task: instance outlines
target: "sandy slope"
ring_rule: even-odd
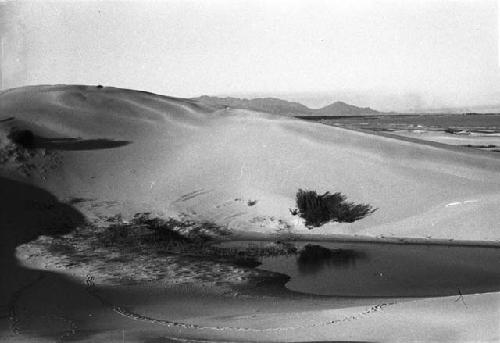
[[[328,233],[479,240],[499,240],[500,159],[484,154],[451,150],[286,118],[238,110],[215,111],[190,100],[165,97],[127,90],[81,86],[37,86],[6,91],[0,94],[0,176],[2,213],[0,217],[2,250],[0,267],[3,275],[9,275],[9,282],[2,282],[0,318],[26,316],[27,332],[41,330],[53,325],[60,334],[70,333],[74,320],[87,335],[81,339],[122,341],[122,328],[133,331],[135,341],[182,334],[200,337],[280,340],[371,339],[439,339],[445,336],[460,340],[481,339],[498,340],[498,293],[466,296],[467,308],[450,297],[408,302],[366,315],[366,319],[317,328],[315,324],[360,315],[375,304],[338,310],[303,312],[306,301],[280,316],[254,314],[256,319],[233,325],[287,327],[308,320],[313,324],[297,333],[278,334],[274,331],[246,334],[217,331],[213,333],[167,330],[160,324],[118,319],[112,310],[87,295],[81,284],[44,272],[40,281],[38,271],[23,268],[14,261],[15,247],[31,240],[48,228],[54,229],[58,218],[66,219],[56,232],[67,233],[88,219],[121,214],[126,218],[137,212],[149,211],[164,215],[184,214],[193,219],[208,220],[235,230],[270,233],[294,231],[307,232],[303,224],[289,213],[297,188],[344,192],[352,201],[369,203],[378,208],[376,214],[352,224],[329,224],[310,233],[315,234]],[[239,299],[232,308],[220,307],[226,301],[220,297],[214,300],[219,316],[199,317],[196,301],[183,321],[218,325],[239,321],[235,313],[249,314],[245,301]],[[13,150],[5,136],[12,127],[31,129],[35,132],[39,149],[33,154]],[[167,306],[156,307],[161,313],[155,313],[153,308],[133,305],[140,312],[170,319],[177,314]],[[9,334],[0,338],[7,341],[38,337]],[[120,307],[129,303],[128,294],[115,298]],[[275,299],[264,299],[259,306],[273,306]],[[141,331],[155,332],[159,335],[140,336]],[[2,333],[9,327],[4,320],[0,320]],[[188,294],[178,299],[188,302],[192,297]],[[49,303],[51,318],[43,310]],[[258,202],[249,207],[249,200]]]
[[[500,212],[495,210],[500,204],[500,159],[455,152],[296,120],[236,110],[214,112],[192,101],[112,88],[100,89],[82,86],[41,86],[7,91],[0,95],[0,120],[12,116],[15,120],[0,123],[0,131],[12,126],[32,128],[37,135],[46,138],[80,138],[91,142],[88,150],[84,143],[64,144],[52,141],[48,149],[58,156],[58,163],[40,177],[34,173],[29,180],[63,199],[73,197],[93,199],[92,210],[109,206],[109,212],[135,212],[150,210],[168,214],[186,213],[193,217],[208,219],[235,229],[265,231],[287,226],[300,230],[305,229],[287,210],[294,205],[294,195],[298,188],[344,192],[353,201],[370,203],[379,209],[375,214],[354,224],[331,224],[316,232],[455,238],[460,239],[500,239]],[[247,205],[247,200],[257,200],[257,204],[251,207]]]

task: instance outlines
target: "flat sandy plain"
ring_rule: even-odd
[[[500,154],[418,140],[351,130],[296,119],[240,110],[213,110],[194,101],[123,89],[60,85],[27,87],[0,92],[1,283],[0,304],[0,340],[8,342],[79,341],[83,342],[250,341],[494,341],[500,340],[500,284],[494,291],[421,298],[395,297],[340,297],[298,293],[287,289],[288,276],[221,260],[158,251],[158,247],[96,244],[94,238],[112,224],[128,226],[136,213],[146,213],[155,218],[172,218],[208,232],[221,230],[220,240],[309,241],[358,241],[456,245],[461,243],[498,250],[500,238]],[[295,194],[298,188],[345,193],[354,202],[373,204],[377,212],[354,223],[331,223],[310,231],[289,209],[295,207]],[[36,134],[34,147],[28,150],[12,143],[7,136],[13,128],[30,130]],[[499,277],[494,264],[482,268],[494,277]]]

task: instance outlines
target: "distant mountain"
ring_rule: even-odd
[[[338,116],[367,115],[378,114],[382,113],[368,107],[364,108],[359,107],[342,102],[335,102],[329,105],[319,109],[312,109],[304,105],[297,102],[291,102],[277,98],[259,98],[251,99],[228,97],[223,98],[219,97],[204,96],[192,99],[207,105],[219,109],[228,108],[246,109],[273,114],[297,116],[329,116]]]
[[[249,99],[229,97],[222,98],[218,97],[211,97],[206,95],[195,99],[207,105],[217,108],[226,108],[226,107],[242,109],[247,109],[274,114],[291,115],[309,114],[312,110],[307,107],[297,102],[291,102],[276,98],[261,98]]]
[[[379,112],[368,107],[363,108],[348,104],[344,102],[335,102],[331,104],[317,110],[315,110],[315,114],[320,115],[366,115],[379,114]]]

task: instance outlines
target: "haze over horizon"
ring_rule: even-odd
[[[305,1],[217,1],[114,2],[0,2],[0,31],[2,44],[1,75],[1,89],[37,84],[99,84],[144,90],[178,97],[195,97],[203,94],[225,96],[276,96],[301,102],[311,107],[321,107],[333,101],[343,101],[384,111],[401,111],[500,104],[500,80],[498,48],[498,4],[496,0],[422,1]]]

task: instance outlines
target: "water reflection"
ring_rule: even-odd
[[[408,244],[355,243],[296,241],[294,243],[298,249],[298,255],[291,255],[272,257],[263,257],[259,269],[285,274],[291,278],[286,287],[294,291],[313,294],[324,295],[364,297],[414,297],[437,296],[482,293],[500,290],[500,248],[475,246],[460,246]]]
[[[314,274],[326,267],[330,268],[334,267],[341,268],[345,268],[354,267],[356,263],[356,260],[361,259],[367,256],[362,252],[351,249],[329,249],[319,245],[307,244],[300,252],[297,261],[298,270],[300,274]]]

